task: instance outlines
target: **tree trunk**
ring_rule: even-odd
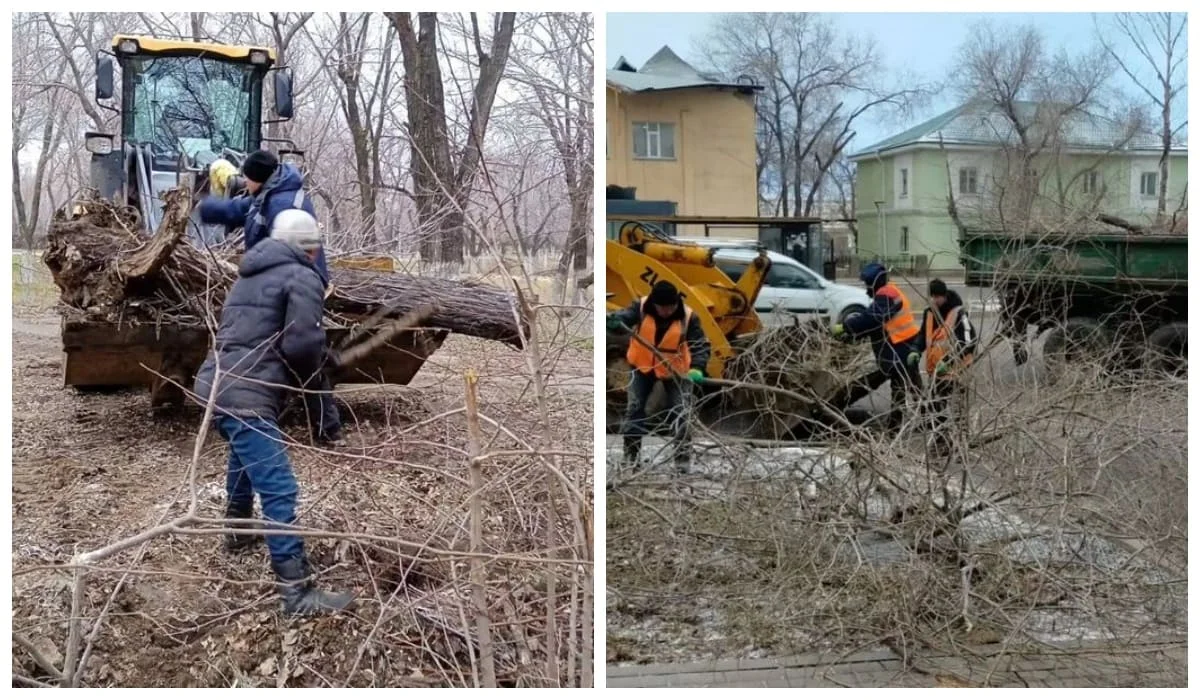
[[[408,13],[387,13],[400,40],[406,74],[405,88],[412,153],[413,191],[422,228],[438,232],[436,237],[421,237],[420,253],[423,260],[462,263],[464,255],[463,214],[482,155],[482,146],[490,113],[511,45],[515,13],[503,13],[497,23],[490,56],[478,49],[479,73],[469,111],[469,127],[467,143],[455,168],[450,148],[437,46],[437,13],[418,13],[419,30],[415,33]]]
[[[1166,215],[1169,169],[1169,158],[1172,139],[1171,118],[1171,98],[1170,94],[1171,86],[1168,82],[1164,87],[1164,97],[1162,111],[1162,151],[1160,156],[1159,169],[1160,173],[1158,191],[1158,198],[1156,218],[1156,223],[1162,225]]]

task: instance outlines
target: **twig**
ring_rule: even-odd
[[[50,663],[31,641],[24,635],[14,631],[13,636],[13,640],[20,646],[26,650],[37,664],[51,675],[58,678],[63,677],[63,672]]]
[[[479,421],[476,388],[478,377],[474,370],[467,370],[464,376],[465,387],[470,483],[471,492],[470,501],[470,551],[474,554],[482,554],[482,536],[483,508],[481,494],[483,486],[482,463],[476,457],[480,454],[482,438]],[[484,563],[477,555],[471,559],[470,572],[472,595],[476,616],[476,628],[479,644],[480,667],[483,687],[497,688],[494,651],[491,636],[491,625],[488,612]]]

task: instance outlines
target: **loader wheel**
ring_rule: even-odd
[[[1183,377],[1187,375],[1187,323],[1172,323],[1160,327],[1147,338],[1147,351],[1143,364],[1149,370],[1176,377]]]
[[[1097,320],[1089,317],[1075,317],[1067,320],[1062,326],[1051,329],[1046,337],[1043,353],[1048,374],[1051,381],[1057,381],[1069,367],[1090,363],[1108,362],[1106,355],[1112,351],[1112,333]]]

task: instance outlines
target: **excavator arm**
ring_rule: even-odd
[[[628,306],[634,299],[647,295],[656,281],[665,280],[674,284],[699,320],[711,347],[711,355],[706,371],[707,376],[721,377],[726,363],[735,355],[731,342],[732,338],[761,330],[761,322],[753,308],[771,263],[765,253],[760,253],[736,284],[716,266],[713,260],[715,249],[674,241],[637,222],[628,222],[621,227],[617,240],[606,241],[606,281],[607,307],[609,311]]]

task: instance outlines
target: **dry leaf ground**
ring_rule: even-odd
[[[476,645],[464,557],[431,555],[390,542],[309,538],[309,552],[325,586],[358,592],[361,603],[354,616],[296,622],[280,617],[264,549],[234,557],[221,552],[217,536],[170,535],[106,560],[91,573],[84,603],[84,638],[106,608],[82,681],[92,686],[406,686],[471,684]],[[480,411],[508,433],[484,422],[484,452],[558,451],[550,460],[584,493],[590,519],[592,422],[590,342],[554,340],[547,345],[549,429],[541,425],[523,354],[499,343],[452,336],[409,387],[345,387],[341,403],[349,445],[336,455],[297,445],[290,451],[301,487],[301,525],[333,531],[371,534],[454,551],[467,550],[466,436],[463,415],[438,416],[463,405],[463,371],[472,367],[480,373]],[[61,567],[78,551],[94,549],[183,514],[188,504],[187,473],[200,416],[198,408],[175,418],[152,418],[146,393],[83,394],[62,387],[57,318],[44,293],[15,294],[13,388],[13,627],[60,670],[70,607],[71,572]],[[548,503],[544,463],[526,453],[497,456],[486,462],[484,549],[497,556],[488,563],[487,577],[497,673],[500,684],[558,684],[580,676],[582,631],[579,610],[591,585],[588,566],[548,563],[575,561],[576,527],[560,491]],[[210,435],[199,467],[200,516],[221,517],[225,444]],[[546,679],[546,591],[548,572],[555,573],[559,679]],[[56,684],[26,651],[14,645],[14,674]],[[304,426],[295,420],[284,428],[293,440],[306,441]],[[545,549],[549,527],[558,548]]]

